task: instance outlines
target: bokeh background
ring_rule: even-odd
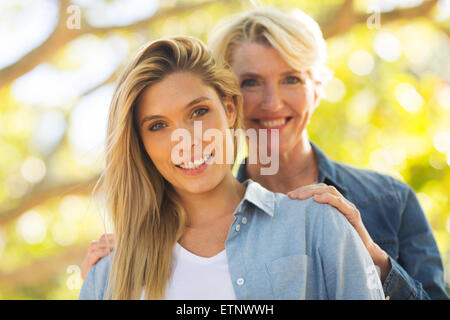
[[[318,21],[326,38],[329,56],[328,65],[335,73],[326,90],[327,95],[314,115],[310,127],[310,137],[332,158],[358,167],[371,169],[391,175],[411,185],[417,193],[432,228],[444,261],[446,282],[450,283],[450,35],[450,0],[391,0],[243,1],[194,0],[190,1],[120,0],[0,0],[0,299],[77,299],[81,285],[81,264],[90,242],[110,229],[101,196],[91,196],[92,188],[103,167],[103,146],[108,108],[118,74],[125,64],[142,44],[162,36],[181,34],[196,36],[206,41],[208,33],[221,18],[256,6],[269,5],[285,10],[300,8]]]

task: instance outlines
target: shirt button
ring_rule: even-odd
[[[243,223],[241,224],[246,224],[247,222],[247,218],[245,217],[243,217],[241,222]]]
[[[244,283],[244,279],[242,278],[238,278],[237,280],[237,284],[240,286],[242,286]]]
[[[243,211],[242,210],[242,206],[239,206],[238,211],[239,212]]]
[[[238,223],[235,228],[236,232],[239,232],[240,228],[240,226]]]

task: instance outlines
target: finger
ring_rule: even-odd
[[[95,240],[91,242],[88,248],[88,255],[91,254],[96,251],[96,250],[105,248],[114,247],[114,241],[95,241]]]
[[[99,243],[99,244],[97,248],[98,249],[102,249],[107,248],[105,249],[110,249],[110,250],[114,248],[115,244],[113,240],[109,240],[111,241],[106,241]]]
[[[94,240],[92,241],[91,241],[88,247],[88,255],[95,251],[95,250],[99,248],[99,242],[95,240]]]
[[[103,249],[98,249],[96,250],[86,258],[84,265],[83,263],[83,267],[82,278],[84,279],[88,272],[91,267],[95,264],[102,258],[109,254],[111,250],[107,248],[101,248]]]
[[[293,199],[306,199],[316,194],[330,193],[335,195],[338,196],[343,197],[340,193],[334,186],[330,186],[323,184],[321,185],[311,185],[300,188],[290,192],[288,196]]]
[[[354,209],[344,197],[340,196],[340,197],[330,193],[321,193],[323,194],[318,194],[314,195],[314,200],[321,203],[326,203],[331,205],[337,209],[343,214],[347,217],[352,217],[354,213]]]
[[[287,193],[288,196],[294,199],[305,199],[311,196],[312,195],[314,190],[316,190],[324,188],[325,187],[320,185],[314,184],[310,184],[312,185],[308,185],[300,187]]]
[[[106,237],[100,241],[101,247],[114,247],[114,245],[115,241],[113,237]]]
[[[104,241],[108,240],[109,241],[114,240],[114,234],[112,233],[104,233],[106,234],[102,234],[102,235],[99,240],[100,241]]]

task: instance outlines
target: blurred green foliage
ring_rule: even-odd
[[[439,8],[434,8],[428,17],[420,16],[393,20],[374,28],[365,23],[356,23],[343,32],[327,39],[328,51],[328,65],[334,72],[334,78],[326,89],[327,97],[322,100],[311,121],[309,132],[311,140],[315,142],[333,159],[358,167],[370,169],[389,174],[409,184],[416,191],[435,235],[444,263],[448,284],[450,271],[450,114],[449,60],[450,46],[448,35],[449,16],[439,19]],[[48,108],[35,103],[26,103],[17,98],[14,92],[15,81],[0,88],[0,299],[77,299],[81,282],[79,268],[90,241],[96,239],[111,228],[105,223],[102,200],[90,196],[90,187],[82,184],[96,178],[102,167],[101,155],[95,154],[92,161],[80,161],[88,157],[85,152],[80,158],[69,132],[75,106],[82,100],[83,93],[60,106]],[[164,2],[162,9],[186,7],[162,18],[149,21],[145,28],[133,29],[123,26],[104,32],[95,29],[92,33],[101,40],[113,34],[130,47],[125,62],[146,41],[173,34],[188,34],[206,40],[208,33],[222,17],[265,3],[283,9],[300,8],[317,19],[321,26],[333,23],[333,16],[342,9],[343,1],[296,1],[218,1],[205,6],[191,9],[187,7],[202,1],[188,1],[183,4],[173,1]],[[66,122],[63,133],[53,147],[44,152],[33,144],[41,113],[55,109]],[[68,48],[68,44],[61,47],[48,62],[55,68],[69,72],[78,69],[80,61]],[[353,9],[357,14],[366,14],[369,1],[355,1]],[[114,82],[108,81],[94,85],[93,90]]]

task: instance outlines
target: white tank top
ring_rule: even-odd
[[[237,300],[234,291],[228,268],[227,258],[225,250],[212,257],[207,258],[196,255],[187,250],[177,243],[173,249],[172,273],[166,288],[165,299],[168,300]],[[144,289],[141,295],[141,299],[145,299]]]

